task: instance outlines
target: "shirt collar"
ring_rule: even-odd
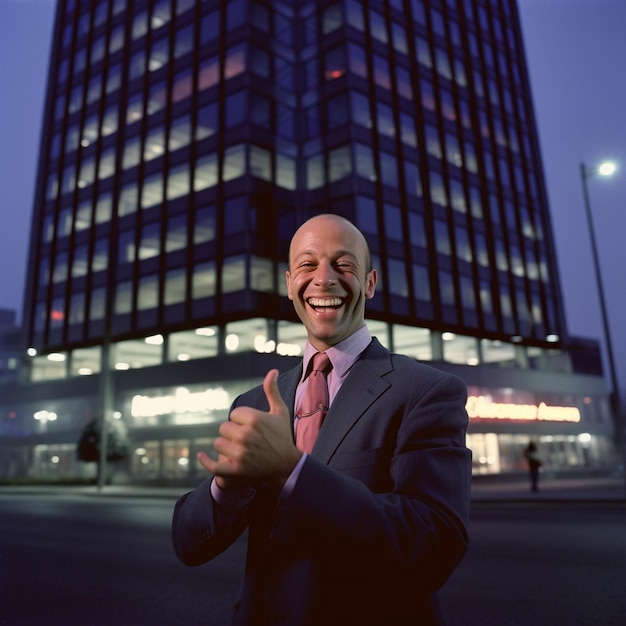
[[[351,335],[326,351],[333,368],[334,374],[341,378],[343,377],[356,361],[361,354],[370,343],[372,338],[368,327],[364,324],[361,328]],[[319,351],[306,340],[303,358],[302,382],[308,369],[309,360]]]

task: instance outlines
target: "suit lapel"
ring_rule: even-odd
[[[357,362],[353,366],[347,378],[335,398],[325,419],[312,453],[313,457],[324,463],[328,463],[339,445],[348,433],[374,402],[391,386],[382,376],[392,370],[389,353],[375,338]]]
[[[278,386],[282,397],[289,410],[291,422],[292,435],[293,433],[294,412],[295,396],[297,387],[302,374],[302,363],[281,375],[278,380]]]

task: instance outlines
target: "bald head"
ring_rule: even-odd
[[[366,271],[371,271],[372,267],[372,263],[371,254],[368,242],[362,232],[349,220],[341,216],[334,214],[321,214],[311,218],[303,223],[295,232],[290,243],[289,254],[289,265],[291,268],[292,260],[292,254],[294,247],[294,241],[297,241],[300,235],[311,230],[322,230],[329,228],[337,232],[344,231],[346,235],[346,244],[352,243],[353,253],[361,258]]]

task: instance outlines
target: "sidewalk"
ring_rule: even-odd
[[[552,477],[540,478],[538,492],[531,492],[529,480],[525,477],[517,476],[509,478],[479,476],[473,479],[472,486],[472,502],[478,502],[501,501],[540,502],[561,501],[616,502],[626,503],[626,482],[623,476],[567,477]]]
[[[559,501],[606,502],[626,503],[626,482],[622,476],[577,477],[549,477],[539,480],[539,492],[531,492],[527,478],[522,475],[509,477],[495,476],[477,476],[472,479],[472,501],[477,503],[482,502],[545,502]],[[161,498],[175,500],[193,488],[189,486],[166,487],[154,486],[120,485],[108,485],[99,490],[96,486],[42,485],[0,485],[0,495],[28,495],[45,494],[74,495],[100,497]]]

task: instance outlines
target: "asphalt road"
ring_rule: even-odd
[[[243,565],[243,544],[239,544],[213,562],[194,569],[179,564],[171,549],[169,530],[173,500],[168,498],[136,498],[73,494],[0,494],[0,625],[85,626],[195,626],[220,626],[228,624]],[[441,593],[450,626],[577,626],[609,626],[626,624],[626,503],[515,503],[483,502],[473,505],[470,552]]]

